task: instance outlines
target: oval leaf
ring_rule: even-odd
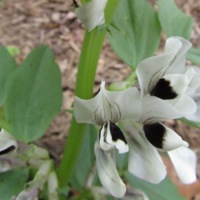
[[[190,39],[193,26],[193,19],[185,14],[179,9],[178,8],[173,0],[158,0],[158,14],[161,25],[162,28],[167,36],[167,37],[174,36],[179,36],[183,37],[187,39]]]
[[[0,92],[0,105],[2,105],[2,104],[5,99],[6,85],[9,78],[11,74],[16,68],[16,64],[14,59],[13,58],[6,49],[5,47],[1,46],[0,47]]]
[[[53,55],[50,49],[46,47],[39,47],[30,53],[28,57],[14,73],[9,81],[7,89],[7,96],[5,108],[6,116],[10,124],[11,132],[18,140],[22,140],[28,142],[35,140],[42,136],[44,134],[53,118],[60,112],[61,106],[62,97],[61,84],[61,75],[59,69],[57,65],[54,61]]]
[[[198,48],[192,48],[188,51],[187,58],[187,59],[191,61],[191,62],[200,66],[200,49]]]
[[[1,199],[4,200],[11,200],[12,198],[13,197],[19,194],[24,188],[26,182],[28,178],[29,170],[27,169],[18,169],[16,170],[9,171],[2,173],[1,172],[0,179],[0,189]]]
[[[132,187],[137,188],[141,190],[148,196],[150,200],[172,200],[170,199],[179,200],[185,200],[185,198],[180,195],[177,188],[176,187],[168,178],[165,178],[161,183],[157,184],[147,183],[149,182],[144,181],[133,176],[128,173],[126,173],[125,176],[128,182]]]
[[[137,64],[142,60],[154,54],[158,47],[160,40],[160,27],[158,19],[156,14],[151,6],[144,0],[122,0],[120,3],[118,8],[114,15],[113,20],[109,29],[109,40],[112,47],[116,52],[126,63],[132,67],[136,67]]]

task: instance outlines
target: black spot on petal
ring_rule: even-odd
[[[166,99],[173,99],[177,97],[177,94],[170,85],[170,82],[166,80],[163,78],[161,78],[156,85],[152,90],[151,92],[150,90],[150,95],[155,96],[157,97],[165,100]]]
[[[15,150],[16,147],[15,146],[11,146],[7,148],[1,151],[0,150],[0,155],[3,155]]]
[[[110,122],[110,131],[112,136],[112,140],[115,141],[119,140],[117,139],[122,140],[126,145],[127,143],[127,142],[120,128],[114,123]]]
[[[157,124],[145,125],[144,124],[143,129],[145,133],[145,135],[149,142],[154,146],[158,148],[163,148],[163,144],[165,132],[165,127],[159,123],[155,123]]]

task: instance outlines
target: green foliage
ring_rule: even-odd
[[[20,54],[20,49],[14,46],[6,46],[7,51],[8,51],[11,56],[15,56],[19,54]]]
[[[60,195],[61,196],[66,199],[70,191],[70,188],[67,186],[63,187],[58,189],[60,190],[58,191]]]
[[[159,184],[152,184],[137,178],[132,175],[128,173],[126,173],[125,176],[129,184],[133,187],[137,188],[141,190],[148,196],[150,200],[173,200],[171,199],[178,200],[185,200],[178,192],[178,191],[175,185],[167,178],[166,178]]]
[[[69,199],[72,200],[96,200],[90,190],[83,190],[80,195],[81,196],[76,197],[76,196]]]
[[[174,0],[159,0],[157,1],[158,7],[158,14],[161,25],[162,28],[167,36],[167,37],[174,36],[181,36],[187,39],[190,39],[193,26],[193,22],[192,18],[183,13],[176,5],[174,1]]]
[[[0,189],[1,199],[4,200],[11,200],[12,197],[18,195],[24,188],[26,182],[28,178],[29,170],[27,169],[19,169],[15,170],[9,171],[2,173],[1,172],[0,179]]]
[[[195,48],[191,48],[188,53],[187,55],[187,59],[191,61],[191,62],[200,66],[200,49]]]
[[[10,125],[10,131],[17,139],[22,141],[29,142],[37,139],[43,135],[47,129],[49,124],[52,120],[60,111],[62,98],[61,83],[61,77],[59,69],[57,65],[54,61],[53,55],[50,49],[46,47],[39,47],[30,53],[26,59],[19,67],[19,68],[12,73],[6,88],[7,92],[5,104],[5,108],[6,118]]]
[[[200,123],[188,120],[184,118],[182,118],[181,121],[187,124],[196,128],[200,129]]]
[[[143,59],[153,55],[157,49],[160,41],[160,25],[156,14],[151,6],[144,0],[121,0],[121,1],[117,10],[115,13],[113,20],[109,28],[109,32],[108,36],[112,47],[121,58],[129,65],[133,68],[136,67],[139,62]]]
[[[4,100],[5,102],[6,86],[6,85],[9,79],[12,72],[16,69],[16,65],[15,60],[11,57],[9,53],[4,46],[0,46],[0,104],[1,106]]]
[[[97,135],[95,127],[92,125],[88,125],[86,129],[86,131],[85,135],[79,156],[73,175],[70,182],[71,182],[72,186],[78,190],[79,191],[83,191],[83,190],[89,174],[91,171],[93,167],[95,159],[94,154],[94,146],[96,139]]]

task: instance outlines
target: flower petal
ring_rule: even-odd
[[[9,159],[4,158],[0,158],[0,173],[8,171],[12,169],[12,165]]]
[[[112,151],[103,151],[100,147],[98,143],[99,142],[96,142],[95,147],[95,154],[96,158],[97,170],[99,177],[100,180],[105,189],[113,196],[117,198],[119,198],[123,197],[126,191],[126,187],[119,176],[114,159],[114,150]]]
[[[17,147],[17,142],[15,140],[10,134],[3,130],[1,130],[0,133],[0,155],[4,155],[9,153],[15,151]]]
[[[185,93],[189,83],[189,80],[187,76],[183,74],[168,74],[159,79],[159,80],[156,85],[150,93],[153,96],[155,96],[162,99],[173,99],[177,97],[178,95],[182,95]]]
[[[107,151],[112,149],[114,146],[118,149],[119,153],[124,153],[128,152],[129,149],[128,146],[126,139],[123,134],[120,128],[115,124],[109,121],[105,123],[100,130],[99,140],[100,142],[100,146],[103,150]]]
[[[143,130],[144,128],[145,135],[149,142],[154,146],[162,150],[167,151],[175,149],[181,146],[188,146],[188,143],[182,140],[182,138],[176,133],[171,129],[167,127],[160,123],[155,123],[157,124],[145,125],[144,124]]]
[[[180,41],[177,39],[169,40],[169,38],[166,42],[165,48],[166,50],[164,54],[163,55],[155,56],[148,58],[142,61],[138,66],[136,71],[137,73],[138,79],[140,86],[142,94],[143,95],[147,94],[148,92],[152,90],[160,78],[164,75],[166,70],[174,60],[176,55],[182,46]],[[173,45],[173,49],[172,47]]]
[[[197,109],[195,113],[191,115],[185,116],[186,119],[196,122],[200,122],[200,100],[196,102],[197,106]]]
[[[187,52],[191,47],[192,46],[191,42],[181,37],[171,37],[167,40],[169,43],[171,39],[172,46],[171,44],[170,47],[171,48],[173,49],[173,44],[175,40],[179,40],[181,43],[181,47],[176,55],[176,57],[174,61],[169,67],[166,72],[166,74],[183,73],[184,73],[185,67],[186,56]],[[169,51],[168,49],[167,51]]]
[[[155,86],[158,81],[162,76],[166,74],[179,73],[183,73],[184,71],[185,63],[185,59],[186,53],[191,46],[190,42],[180,37],[171,37],[167,39],[165,46],[164,53],[161,55],[148,58],[144,60],[139,64],[137,68],[137,72],[138,78],[142,93],[142,95],[144,95],[151,91]]]
[[[193,151],[186,147],[180,147],[176,149],[168,152],[168,154],[173,164],[180,179],[183,183],[188,184],[192,183],[196,181],[196,165],[197,161],[195,153]]]
[[[148,141],[145,136],[143,131],[142,126],[139,126],[135,127],[132,125],[125,124],[125,128],[127,132],[131,137],[128,141],[129,145],[129,160],[128,169],[132,174],[141,179],[143,179],[152,183],[158,183],[164,179],[166,175],[166,168],[157,151]]]
[[[53,170],[52,173],[51,171],[48,177],[48,200],[59,200],[58,193],[58,182],[56,174]]]
[[[99,93],[93,98],[89,100],[86,100],[75,97],[74,108],[74,114],[77,121],[77,122],[84,123],[91,123],[101,125],[108,121],[115,123],[121,120],[128,119],[136,119],[139,117],[141,109],[140,95],[137,89],[135,88],[128,89],[124,91],[116,92],[111,92],[106,90],[105,87],[105,83],[104,80],[101,84]]]
[[[193,113],[196,111],[196,105],[194,101],[189,97],[184,96],[179,99],[176,103],[176,105],[172,104],[171,100],[163,100],[159,98],[152,96],[146,95],[142,100],[142,112],[141,116],[139,120],[141,123],[148,124],[152,124],[163,121],[169,119],[175,119],[180,118]]]
[[[174,107],[175,106],[177,110],[182,113],[183,117],[188,116],[186,115],[191,115],[195,113],[197,109],[197,106],[195,102],[191,97],[187,96],[183,96],[175,103]]]
[[[30,188],[26,189],[19,193],[15,200],[36,200],[40,199],[38,197],[38,188],[32,187],[34,188]]]
[[[96,0],[91,0],[91,1],[87,3],[76,9],[75,8],[75,12],[80,20],[85,26],[88,30],[89,31],[90,31],[95,28],[95,27],[104,23],[105,21],[104,15],[104,11],[107,1],[108,0],[100,0],[102,1]]]
[[[106,90],[104,90],[104,93],[107,99],[115,104],[119,107],[121,117],[120,120],[131,119],[136,120],[138,119],[141,112],[141,96],[137,88],[132,87],[123,91],[118,92],[114,92]]]

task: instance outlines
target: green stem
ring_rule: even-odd
[[[131,74],[126,80],[127,83],[126,88],[129,88],[133,86],[133,85],[136,81],[137,76],[136,71],[137,70],[133,70]]]
[[[93,95],[93,88],[95,77],[97,64],[102,47],[106,32],[105,30],[100,31],[99,32],[97,28],[90,32],[86,32],[85,35],[81,53],[80,58],[77,75],[76,84],[75,95],[79,97],[85,99],[90,99]],[[59,168],[58,169],[58,176],[61,187],[65,186],[69,181],[72,174],[78,158],[84,137],[86,125],[84,124],[80,124],[76,123],[75,119],[73,117],[70,128],[69,133],[65,147],[62,160]],[[107,8],[106,8],[108,15],[105,15],[106,19],[107,26],[110,22],[115,9],[118,3],[118,0],[109,0],[107,4]]]
[[[122,91],[127,89],[133,86],[133,85],[136,81],[137,76],[136,71],[135,69],[128,78],[122,82],[114,83],[113,83],[109,86],[109,90],[112,91]]]
[[[99,32],[95,28],[95,30],[90,32],[86,32],[81,53],[77,76],[76,85],[75,95],[79,97],[84,99],[88,99],[92,97],[93,93],[94,77],[95,79],[96,68],[105,35],[105,31]],[[73,117],[72,121],[64,151],[63,157],[58,171],[58,175],[60,182],[60,186],[67,184],[73,172],[74,167],[78,158],[81,146],[84,136],[86,125],[84,124],[80,124],[76,123],[75,119]]]

